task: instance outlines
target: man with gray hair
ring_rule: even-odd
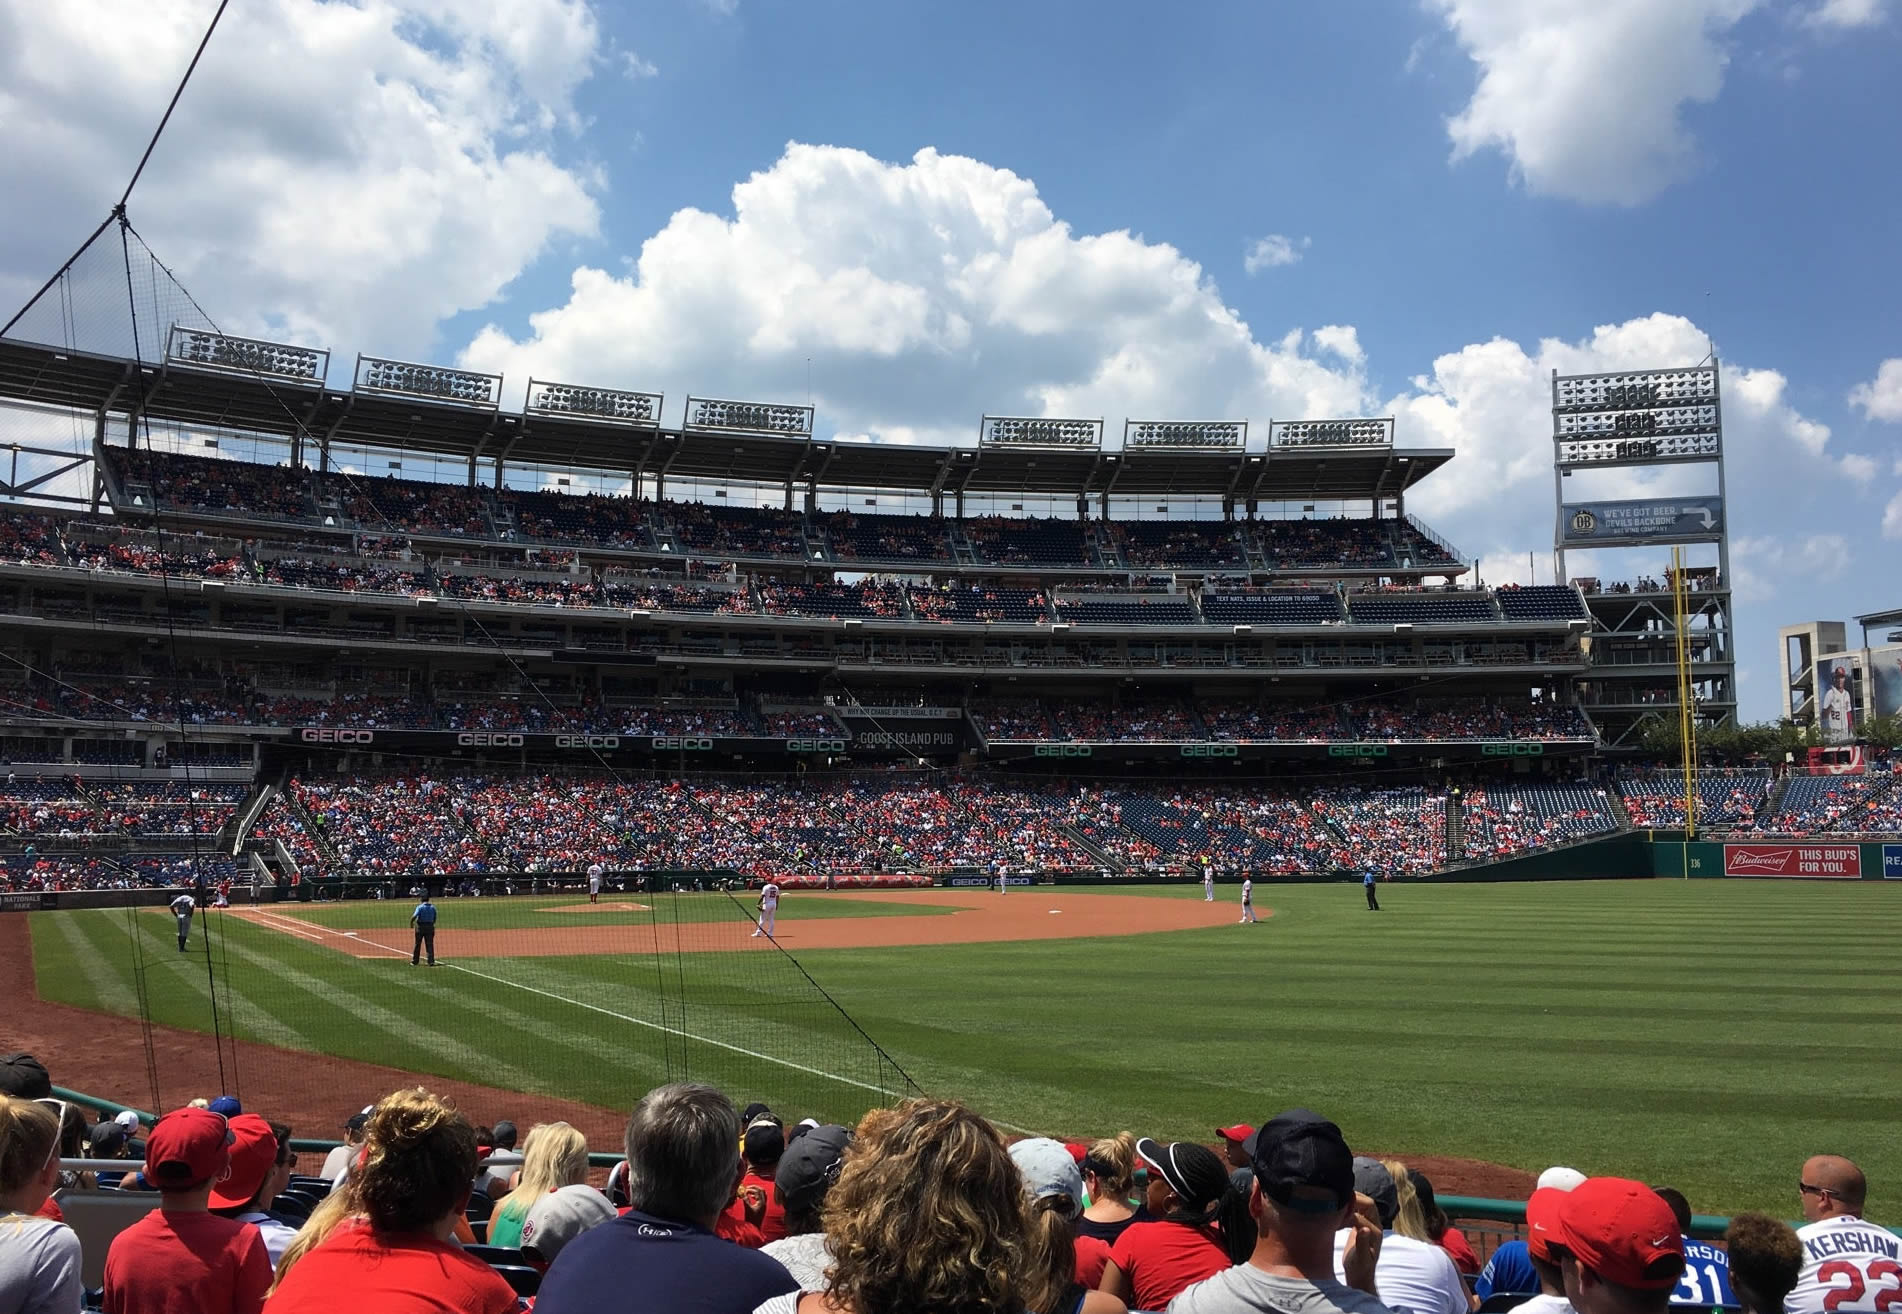
[[[764,1255],[718,1238],[712,1228],[733,1197],[745,1170],[739,1151],[741,1124],[737,1111],[721,1092],[705,1085],[683,1083],[658,1087],[636,1103],[625,1134],[630,1210],[614,1221],[594,1228],[563,1247],[542,1283],[536,1304],[539,1314],[631,1314],[635,1311],[666,1310],[673,1314],[748,1314],[767,1299],[799,1287],[783,1265]]]

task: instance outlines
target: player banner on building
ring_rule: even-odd
[[[1902,845],[1890,844],[1883,846],[1882,850],[1884,879],[1902,880]]]
[[[1724,871],[1726,876],[1743,876],[1818,879],[1859,879],[1862,874],[1860,845],[1855,844],[1833,845],[1801,844],[1772,845],[1766,844],[1724,844]]]
[[[1722,499],[1714,495],[1663,499],[1644,499],[1563,504],[1560,517],[1561,541],[1566,546],[1598,545],[1613,542],[1663,540],[1706,536],[1724,532]]]

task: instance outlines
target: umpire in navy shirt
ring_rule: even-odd
[[[418,965],[426,949],[428,964],[433,967],[436,963],[434,940],[438,910],[425,889],[421,901],[412,912],[410,923],[414,930],[414,942],[412,956],[412,965]]]
[[[537,1314],[638,1314],[661,1310],[671,1314],[748,1314],[769,1298],[798,1291],[799,1284],[776,1259],[717,1237],[712,1227],[733,1197],[745,1170],[739,1151],[742,1122],[728,1099],[716,1089],[699,1084],[673,1084],[650,1091],[634,1108],[625,1136],[631,1211],[590,1230],[563,1247],[543,1280],[536,1303]]]
[[[1364,872],[1363,883],[1368,909],[1378,911],[1380,907],[1377,900],[1376,873],[1370,869]]]

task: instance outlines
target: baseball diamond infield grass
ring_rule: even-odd
[[[1359,885],[1257,886],[1263,923],[1110,938],[809,951],[794,962],[776,952],[475,959],[431,972],[396,958],[360,959],[251,921],[217,918],[209,970],[200,940],[182,956],[164,910],[33,913],[35,965],[42,998],[136,1016],[142,987],[153,1021],[207,1031],[212,993],[242,1038],[617,1107],[681,1069],[793,1115],[853,1116],[892,1078],[800,974],[802,965],[926,1091],[962,1096],[1008,1126],[1067,1134],[1137,1132],[1207,1141],[1213,1128],[1305,1103],[1337,1119],[1357,1147],[1478,1158],[1534,1171],[1554,1162],[1679,1186],[1700,1213],[1759,1208],[1794,1217],[1798,1166],[1812,1152],[1846,1153],[1869,1172],[1874,1217],[1902,1213],[1902,883],[1645,880],[1382,887],[1382,913],[1365,911]],[[454,901],[444,917],[539,928],[568,915],[536,911],[566,899]],[[391,922],[377,942],[397,946],[408,907],[361,904],[285,911],[355,929]],[[782,918],[922,911],[896,892],[878,905],[788,895]],[[680,942],[690,949],[731,931],[706,895],[709,923]],[[1013,894],[1026,900],[1091,898],[1088,886]],[[1199,900],[1199,885],[1114,891]]]

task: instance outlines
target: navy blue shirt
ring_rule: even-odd
[[[437,908],[431,903],[426,902],[418,905],[412,915],[414,922],[420,927],[433,926],[437,918]]]
[[[1541,1289],[1538,1275],[1531,1262],[1526,1241],[1515,1240],[1502,1243],[1495,1251],[1475,1283],[1474,1290],[1482,1301],[1495,1294],[1517,1292],[1538,1293]]]
[[[720,1238],[701,1226],[632,1212],[590,1230],[563,1247],[542,1282],[536,1302],[537,1314],[633,1314],[651,1311],[673,1314],[747,1314],[772,1296],[796,1292],[799,1286],[784,1266],[768,1256]]]

